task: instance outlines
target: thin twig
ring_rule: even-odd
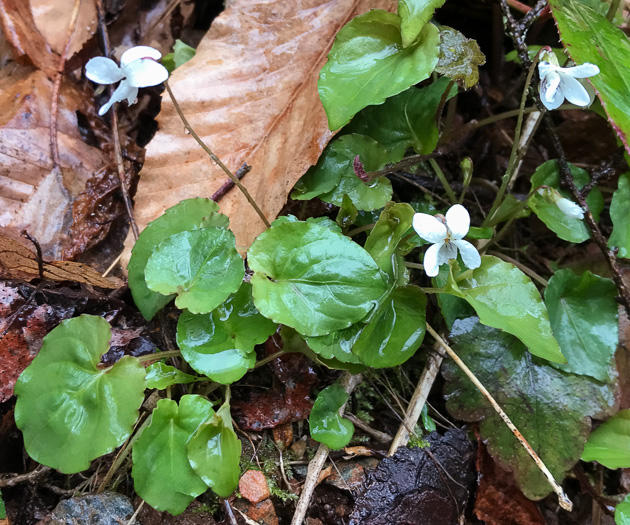
[[[301,525],[306,515],[310,502],[313,493],[318,481],[319,475],[328,456],[330,450],[324,443],[320,444],[314,457],[309,463],[306,477],[298,503],[290,525]],[[352,375],[348,372],[344,372],[341,379],[341,384],[349,395],[358,385],[362,379],[362,375]],[[339,413],[343,414],[346,404],[340,408]]]
[[[473,373],[452,349],[432,327],[427,322],[426,326],[427,330],[432,336],[448,354],[488,401],[534,461],[558,496],[560,506],[569,512],[572,510],[573,505],[553,476],[534,450],[493,397]]]
[[[77,22],[82,0],[76,0],[71,16],[71,20],[69,26],[69,33],[62,53],[60,57],[53,87],[50,114],[50,125],[49,130],[50,138],[51,156],[53,169],[59,168],[60,163],[58,142],[57,137],[57,123],[59,95],[63,72],[72,40],[76,31]]]
[[[30,472],[23,474],[5,478],[0,478],[0,488],[9,487],[22,483],[27,482],[31,482],[36,480],[47,474],[52,469],[44,465],[40,465],[34,470]]]
[[[232,525],[238,525],[231,506],[228,500],[229,499],[223,498],[223,502],[229,522]]]
[[[439,372],[443,358],[443,354],[436,350],[431,350],[428,355],[426,363],[415,390],[409,404],[403,421],[400,426],[388,451],[388,456],[394,455],[398,448],[407,444],[410,435],[414,430],[423,408],[429,393]]]
[[[131,517],[128,521],[126,525],[132,525],[143,507],[146,501],[142,500],[138,506],[138,507]]]
[[[38,273],[40,280],[44,280],[44,266],[43,255],[41,247],[39,243],[36,238],[30,235],[26,229],[21,231],[21,235],[30,241],[34,246],[36,251],[38,268]]]
[[[241,191],[267,228],[270,228],[270,223],[262,211],[245,186],[242,185],[240,181],[211,150],[194,130],[185,116],[173,93],[168,81],[164,81],[168,93],[172,101],[177,113],[185,127],[198,144],[223,171],[240,191]]]
[[[117,170],[122,196],[129,219],[131,229],[136,240],[139,238],[139,230],[135,218],[127,184],[121,148],[117,116],[114,103],[111,107],[109,112],[111,121]],[[100,29],[99,33],[101,37],[104,56],[109,57],[110,53],[110,47],[108,35],[104,17],[104,10],[102,0],[94,0],[97,10],[98,25]],[[109,86],[108,90],[111,98],[113,91],[113,86]]]
[[[356,427],[360,429],[367,434],[371,436],[377,441],[381,443],[387,444],[392,442],[392,436],[386,433],[373,428],[366,423],[362,420],[353,414],[346,412],[344,417],[351,421]]]
[[[220,200],[235,186],[232,180],[228,180],[211,196],[211,200],[217,202]],[[251,166],[250,166],[245,163],[235,172],[235,176],[239,181],[251,170]]]

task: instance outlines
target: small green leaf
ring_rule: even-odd
[[[177,515],[182,513],[193,499],[207,490],[207,485],[195,472],[191,467],[186,453],[186,445],[201,424],[213,416],[214,412],[211,402],[198,395],[183,395],[178,406],[176,402],[169,399],[161,399],[152,413],[150,426],[146,427],[132,448],[134,488],[140,497],[155,509]]]
[[[1,490],[0,493],[0,519],[6,519],[6,510],[4,500],[3,501]]]
[[[344,231],[354,224],[356,220],[358,215],[358,211],[352,202],[348,195],[344,195],[336,218],[337,223]]]
[[[395,266],[393,261],[393,257],[400,242],[411,226],[413,218],[414,212],[413,208],[407,203],[390,203],[387,204],[375,226],[370,233],[367,239],[364,247],[370,254],[376,262],[381,270],[389,276],[392,283],[396,278],[394,270]]]
[[[145,280],[145,268],[150,256],[161,242],[174,233],[213,226],[226,229],[229,223],[227,216],[217,213],[219,208],[215,202],[209,199],[194,198],[185,200],[166,210],[164,214],[150,223],[141,233],[133,248],[128,267],[129,275],[128,274],[129,285],[135,302],[141,313],[147,320],[151,320],[155,314],[173,299],[174,295],[166,296],[150,290],[147,286]]]
[[[516,336],[526,345],[531,353],[548,360],[561,363],[567,363],[552,332],[547,311],[538,291],[528,276],[516,267],[493,256],[483,256],[481,266],[471,272],[471,277],[456,282],[451,275],[444,290],[465,300],[474,308],[483,324],[503,330]]]
[[[564,476],[578,461],[591,427],[590,418],[604,418],[615,411],[615,374],[611,372],[611,379],[604,385],[586,376],[577,376],[560,371],[528,353],[523,345],[511,335],[483,325],[475,318],[455,321],[450,338],[452,348],[488,390],[543,461],[557,481],[561,482]],[[456,418],[469,422],[478,422],[482,440],[486,443],[490,454],[502,469],[511,472],[522,491],[529,499],[541,499],[553,490],[529,455],[488,402],[470,380],[452,361],[445,361],[441,367],[446,382],[444,390],[447,410]]]
[[[583,220],[566,216],[555,204],[547,202],[540,194],[534,193],[528,202],[529,207],[546,225],[550,229],[562,239],[570,242],[579,243],[588,239],[590,234]],[[542,186],[549,186],[555,189],[565,198],[572,199],[569,193],[560,187],[560,173],[557,161],[551,160],[544,163],[537,168],[531,179],[531,187],[532,191]],[[598,188],[593,188],[589,193],[586,201],[592,214],[597,222],[604,203],[602,195]],[[573,165],[569,165],[573,178],[578,189],[583,188],[590,180],[588,173],[584,170]]]
[[[351,351],[366,365],[376,368],[392,367],[403,363],[413,355],[422,343],[426,328],[426,309],[427,301],[426,296],[419,287],[410,285],[403,287],[397,287],[388,299],[383,300],[376,311],[371,315],[368,323],[363,329]]]
[[[115,449],[130,435],[144,397],[145,383],[145,370],[135,357],[125,356],[112,366],[105,368],[99,367],[100,358],[109,348],[111,330],[108,322],[102,317],[84,315],[62,322],[44,338],[40,352],[20,376],[15,386],[15,393],[18,397],[15,409],[15,422],[23,433],[26,451],[36,461],[69,474],[87,470],[92,460]]]
[[[400,18],[401,34],[403,47],[407,47],[413,43],[423,28],[432,18],[435,10],[442,6],[446,0],[399,0],[398,5],[398,14]]]
[[[195,377],[181,371],[174,367],[161,362],[156,362],[147,367],[146,372],[146,387],[149,389],[157,389],[161,390],[175,384],[187,384],[195,381]]]
[[[349,363],[360,364],[361,362],[358,356],[352,353],[352,348],[359,337],[364,326],[361,322],[347,328],[332,332],[326,335],[317,337],[310,337],[306,339],[307,344],[316,354],[325,359],[336,359],[344,363]]]
[[[145,279],[149,289],[167,295],[177,293],[176,306],[181,309],[187,308],[192,313],[209,313],[240,287],[244,274],[243,261],[236,249],[234,235],[231,231],[220,228],[206,228],[201,230],[186,231],[174,234],[159,244],[148,260],[145,270]]]
[[[309,418],[309,425],[311,437],[315,440],[326,445],[331,449],[340,449],[346,446],[352,438],[354,431],[354,425],[348,420],[342,417],[339,413],[340,408],[348,401],[348,393],[339,384],[334,383],[323,390],[319,393],[311,411]]]
[[[558,270],[551,278],[545,292],[545,300],[553,332],[568,363],[564,365],[554,364],[555,368],[580,375],[587,375],[604,382],[607,378],[610,364],[618,345],[618,305],[615,299],[617,292],[616,286],[611,280],[597,276],[588,271],[579,276],[575,275],[570,269]]]
[[[479,74],[478,67],[484,64],[486,60],[476,41],[472,39],[468,39],[460,32],[452,28],[444,26],[440,30],[440,39],[439,60],[435,70],[439,73],[457,82],[465,88],[470,88],[476,85],[479,79]]]
[[[272,226],[255,240],[248,253],[248,265],[255,272],[252,279],[254,301],[258,309],[265,317],[294,328],[300,333],[307,336],[324,335],[333,331],[343,329],[364,318],[386,291],[386,284],[375,262],[364,249],[349,239],[320,225],[298,222]]]
[[[613,194],[610,206],[610,215],[613,225],[612,233],[608,242],[609,247],[617,247],[619,256],[625,258],[630,258],[630,221],[627,220],[630,215],[630,173],[626,173],[620,176],[618,183],[618,188]]]
[[[591,433],[582,454],[582,461],[596,461],[609,469],[627,468],[630,467],[630,409],[621,410]]]
[[[470,228],[467,234],[467,238],[472,239],[491,239],[494,233],[493,228],[489,227],[470,227]]]
[[[241,452],[241,444],[233,429],[232,424],[229,404],[225,403],[217,412],[211,420],[201,425],[195,434],[188,443],[187,451],[190,464],[195,471],[214,492],[221,497],[225,498],[229,497],[238,485],[240,470],[239,464]]]
[[[630,42],[626,34],[603,16],[581,2],[576,0],[550,0],[550,5],[562,42],[571,58],[578,64],[589,62],[599,66],[600,73],[588,79],[595,89],[613,127],[629,152],[628,132],[630,134],[630,106],[626,94],[630,85]]]
[[[255,345],[265,342],[269,336],[276,331],[277,324],[262,316],[255,307],[251,294],[251,283],[243,283],[239,290],[211,313],[196,315],[186,311],[181,314],[177,328],[177,341],[183,357],[193,369],[217,382],[228,384],[238,380],[250,369],[254,367],[256,358],[254,350]]]
[[[184,64],[194,57],[196,53],[195,48],[189,46],[177,38],[173,48],[173,52],[166,55],[161,59],[162,65],[171,73],[177,68]]]
[[[428,432],[432,432],[437,430],[435,422],[428,414],[428,407],[426,403],[422,406],[421,417],[424,429]]]
[[[616,525],[630,525],[630,494],[625,497],[625,498],[622,502],[617,505],[615,509],[615,513],[614,517]]]
[[[374,139],[391,151],[391,162],[396,162],[403,158],[407,148],[413,147],[417,154],[428,155],[435,150],[439,137],[436,115],[442,97],[449,83],[449,79],[441,78],[431,84],[421,88],[412,87],[396,96],[389,98],[381,105],[367,107],[355,116],[352,121],[344,131],[366,135]],[[451,98],[457,94],[457,88],[453,85],[446,99]]]
[[[359,157],[366,171],[378,171],[391,161],[390,153],[381,145],[369,137],[361,135],[345,135],[334,141],[328,146],[320,158],[316,166],[310,169],[297,183],[292,193],[292,198],[296,200],[309,200],[316,197],[341,207],[345,194],[349,197],[356,208],[363,210],[373,210],[382,207],[391,200],[392,190],[390,181],[383,177],[379,177],[366,184],[355,174],[353,167],[355,156]]]
[[[412,44],[403,49],[399,17],[395,14],[376,9],[355,18],[345,25],[337,35],[325,65],[321,70],[318,86],[320,97],[327,115],[330,129],[335,130],[348,123],[355,114],[366,106],[383,103],[387,98],[403,91],[429,77],[438,61],[439,41],[439,31],[433,24],[426,24]]]

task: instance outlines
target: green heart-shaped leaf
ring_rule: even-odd
[[[166,210],[163,215],[151,222],[147,226],[141,233],[133,248],[128,267],[128,280],[134,301],[142,314],[148,320],[152,319],[156,313],[172,300],[174,296],[165,296],[149,289],[145,281],[145,268],[149,258],[161,242],[174,233],[213,226],[220,228],[227,228],[229,221],[227,217],[217,212],[219,208],[215,201],[208,199],[195,198],[185,200]]]
[[[386,98],[397,94],[429,77],[438,61],[439,43],[439,31],[433,24],[426,24],[410,46],[403,48],[399,15],[375,9],[353,19],[339,31],[328,57],[328,61],[321,70],[318,85],[319,94],[327,115],[330,129],[335,130],[348,123],[357,112],[367,106],[384,102]]]
[[[349,326],[366,316],[386,290],[386,284],[375,262],[365,250],[349,239],[320,225],[297,222],[273,226],[258,237],[248,252],[248,265],[255,272],[251,280],[255,305],[265,317],[294,328],[303,335],[310,336],[323,335]]]
[[[196,315],[186,311],[179,318],[177,330],[177,341],[183,356],[193,369],[220,383],[227,384],[238,380],[255,365],[254,345],[262,343],[276,330],[277,324],[261,315],[256,308],[253,302],[250,283],[243,283],[238,292],[209,314]]]
[[[547,310],[534,284],[524,273],[513,265],[491,256],[483,256],[480,268],[471,271],[471,276],[456,282],[451,274],[444,290],[465,300],[474,308],[483,324],[504,330],[518,337],[528,348],[531,353],[554,362],[567,363],[552,332]]]
[[[398,5],[398,14],[401,20],[401,34],[403,46],[407,47],[412,44],[423,28],[431,19],[435,10],[443,5],[446,0],[399,0]]]
[[[92,460],[115,449],[130,435],[144,397],[145,383],[145,370],[135,357],[125,356],[111,367],[103,368],[99,366],[100,358],[109,348],[111,330],[108,322],[102,317],[84,315],[64,321],[44,338],[40,352],[20,376],[15,386],[15,392],[18,398],[15,409],[15,423],[23,431],[25,447],[32,459],[65,473],[73,473],[86,470]]]
[[[186,451],[186,444],[201,424],[213,416],[214,412],[211,402],[198,395],[183,395],[178,404],[170,399],[161,399],[152,413],[150,425],[144,429],[132,448],[134,487],[139,496],[157,510],[166,511],[174,515],[181,514],[193,499],[207,490],[207,484],[194,472],[189,463]]]
[[[596,461],[610,469],[626,468],[630,467],[630,409],[620,410],[617,414],[593,431],[589,437],[581,457],[582,461]]]
[[[243,261],[236,249],[234,235],[231,231],[220,228],[207,228],[199,230],[187,231],[174,234],[159,244],[149,259],[145,269],[145,280],[150,289],[165,295],[177,293],[176,306],[181,309],[187,308],[191,313],[206,313],[211,311],[224,301],[241,286],[244,274]]]
[[[630,258],[630,221],[627,220],[630,215],[630,173],[626,173],[620,176],[618,183],[618,188],[613,194],[610,206],[610,215],[613,225],[613,230],[608,242],[609,247],[616,247],[619,249],[618,253],[619,257]]]

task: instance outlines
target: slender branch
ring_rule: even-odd
[[[256,368],[258,368],[288,353],[283,350],[280,351],[276,352],[256,362],[255,367]]]
[[[178,350],[170,350],[166,351],[149,354],[144,355],[137,357],[138,361],[142,363],[143,362],[148,362],[157,361],[165,358],[176,357],[181,357],[181,352]]]
[[[443,354],[435,349],[429,352],[426,363],[415,390],[409,404],[403,421],[400,426],[388,451],[388,456],[394,455],[399,447],[406,445],[410,436],[413,432],[424,407],[426,400],[440,369],[443,358]]]
[[[121,148],[117,116],[114,103],[110,109],[110,114],[117,170],[122,196],[129,219],[131,229],[136,240],[139,238],[139,230],[136,221],[127,184]],[[109,39],[105,22],[102,0],[94,0],[97,10],[97,16],[100,36],[101,36],[103,52],[107,58],[110,54],[110,48]],[[111,98],[113,91],[113,86],[109,86],[108,90]]]
[[[573,505],[553,476],[534,450],[493,397],[472,372],[452,349],[431,326],[427,322],[426,326],[427,330],[432,336],[448,354],[488,401],[534,461],[558,496],[560,506],[569,512],[572,510]]]
[[[452,205],[457,202],[457,198],[454,193],[448,182],[444,173],[440,167],[435,159],[432,158],[428,160],[430,164],[441,183]]]
[[[175,108],[177,113],[185,127],[199,145],[222,170],[229,178],[235,186],[237,186],[254,209],[267,228],[270,228],[270,223],[249,192],[241,183],[240,181],[211,150],[204,142],[194,130],[185,116],[179,104],[176,99],[168,81],[165,81],[166,88]]]

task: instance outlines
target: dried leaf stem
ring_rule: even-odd
[[[398,448],[407,444],[410,435],[414,430],[423,408],[426,402],[428,395],[439,372],[444,355],[435,348],[429,352],[426,363],[415,390],[410,401],[403,420],[391,444],[388,452],[388,456],[394,455]]]
[[[194,130],[188,121],[174,95],[168,81],[164,83],[178,115],[187,130],[199,145],[222,170],[239,189],[259,216],[267,228],[270,228],[270,223],[260,208],[247,189],[242,185],[240,181],[211,150],[203,141]]]
[[[549,470],[497,402],[473,373],[434,329],[427,322],[426,326],[427,330],[432,336],[448,354],[488,401],[534,461],[549,483],[558,497],[560,506],[564,509],[570,512],[573,506],[570,500],[563,491],[562,487],[558,484]]]
[[[126,175],[123,160],[119,133],[117,116],[114,103],[109,112],[110,115],[118,177],[125,207],[129,218],[130,224],[135,240],[139,238],[139,230],[135,218],[128,187],[126,181]],[[104,15],[104,10],[102,0],[94,0],[96,6],[99,31],[103,52],[106,57],[110,57],[110,45]],[[113,91],[113,86],[109,86],[108,92],[111,97]]]
[[[314,457],[309,463],[306,477],[296,509],[290,525],[301,525],[306,515],[310,502],[313,493],[318,481],[319,475],[328,456],[330,449],[321,442]],[[362,374],[352,375],[348,372],[344,372],[341,378],[341,384],[349,395],[362,381]],[[346,404],[339,409],[340,414],[343,414]]]

